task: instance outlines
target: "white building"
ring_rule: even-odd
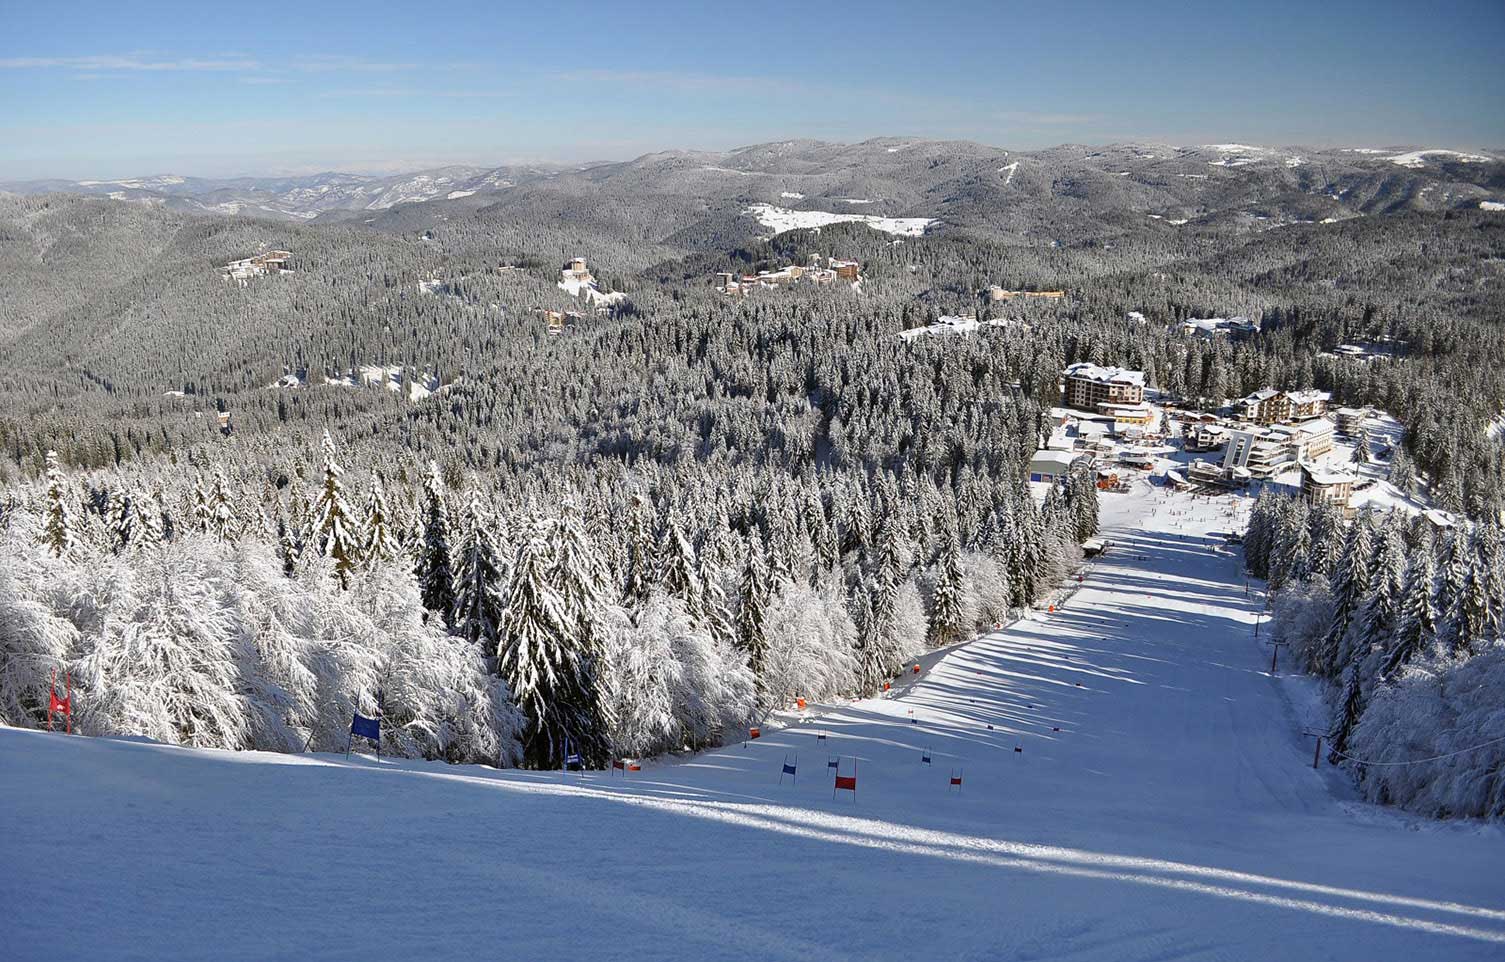
[[[1036,452],[1029,465],[1029,480],[1033,482],[1055,482],[1064,478],[1069,474],[1074,463],[1078,460],[1078,456],[1068,451],[1042,450]]]

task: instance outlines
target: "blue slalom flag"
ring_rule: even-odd
[[[832,759],[828,761],[828,769],[833,770],[837,770],[839,767],[839,756],[838,758]]]
[[[567,769],[572,770],[584,768],[580,754],[574,753],[566,754],[565,761],[565,765]]]
[[[380,720],[376,718],[367,718],[357,712],[353,716],[351,728],[351,734],[367,738],[379,742],[380,736]]]
[[[796,767],[786,762],[783,765],[783,774],[794,775],[796,774]]]

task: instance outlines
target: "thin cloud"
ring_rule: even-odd
[[[723,75],[674,71],[592,69],[562,71],[553,75],[557,80],[586,82],[610,85],[626,85],[693,93],[715,92],[762,93],[779,92],[792,93],[809,91],[811,87],[806,84],[782,78],[741,75]]]
[[[482,99],[505,98],[515,96],[514,91],[487,89],[427,89],[416,87],[386,86],[380,87],[337,89],[318,92],[316,96],[322,99],[357,97],[411,97],[457,99]]]
[[[74,57],[24,57],[0,58],[0,69],[57,69],[87,72],[114,71],[149,72],[173,71],[182,72],[205,71],[249,71],[263,69],[260,62],[250,58],[189,59],[155,59],[138,56],[97,55]]]
[[[373,61],[351,56],[329,54],[301,57],[282,63],[272,63],[247,55],[227,55],[191,58],[165,58],[140,53],[55,57],[20,57],[0,58],[0,70],[53,70],[69,72],[81,77],[97,77],[108,72],[117,75],[133,73],[189,72],[244,73],[248,82],[280,82],[274,78],[287,73],[316,74],[347,74],[394,73],[415,70],[419,64],[406,62]]]
[[[995,119],[1011,123],[1040,126],[1068,126],[1097,123],[1107,119],[1101,114],[1021,110],[995,112]]]

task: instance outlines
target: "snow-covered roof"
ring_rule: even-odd
[[[1288,392],[1287,396],[1294,404],[1306,404],[1329,401],[1331,397],[1331,393],[1313,389]]]
[[[1242,403],[1257,403],[1274,398],[1281,393],[1278,389],[1271,387],[1267,387],[1254,392],[1242,399]]]
[[[1325,486],[1336,485],[1346,483],[1352,484],[1357,480],[1356,476],[1346,471],[1307,462],[1302,462],[1301,467],[1304,474],[1315,484]]]
[[[1145,378],[1144,372],[1117,367],[1100,366],[1087,362],[1079,362],[1069,366],[1066,370],[1066,376],[1085,379],[1105,383],[1123,383],[1144,386]]]
[[[1118,417],[1131,416],[1145,417],[1151,414],[1152,410],[1148,404],[1144,402],[1133,404],[1126,404],[1103,402],[1098,405],[1099,410],[1106,414],[1113,415]]]
[[[1049,450],[1041,450],[1036,452],[1031,461],[1031,467],[1052,465],[1068,469],[1078,456],[1069,451]]]

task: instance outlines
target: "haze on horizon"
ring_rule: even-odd
[[[1201,9],[1194,17],[1174,3],[1073,3],[1047,12],[1032,4],[965,1],[926,7],[880,1],[849,10],[772,2],[750,18],[674,1],[631,12],[581,3],[411,6],[335,3],[252,18],[176,2],[121,6],[82,2],[0,9],[0,180],[111,178],[164,173],[209,176],[401,171],[444,165],[613,160],[665,149],[720,149],[793,137],[848,142],[893,135],[977,141],[1015,149],[1131,141],[1326,146],[1436,146],[1485,150],[1505,145],[1505,110],[1501,110],[1505,9],[1498,2],[1270,4],[1244,10]]]

